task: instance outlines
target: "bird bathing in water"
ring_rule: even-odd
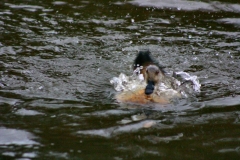
[[[122,73],[117,77],[111,78],[110,83],[114,85],[115,90],[119,92],[115,95],[116,102],[129,103],[133,103],[144,104],[153,103],[166,104],[170,103],[175,99],[187,97],[195,92],[200,92],[200,84],[196,76],[191,76],[185,72],[177,72],[173,74],[175,76],[168,76],[161,65],[154,60],[151,55],[150,51],[139,51],[137,56],[134,61],[133,70],[134,68],[134,74],[129,77]],[[180,77],[183,79],[181,83],[176,77]]]

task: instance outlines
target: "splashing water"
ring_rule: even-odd
[[[200,84],[197,76],[192,76],[185,72],[181,71],[179,72],[174,72],[172,77],[170,76],[165,76],[165,77],[161,83],[155,88],[157,95],[164,95],[169,96],[180,93],[182,97],[188,98],[187,97],[195,95],[195,94],[200,92],[200,90],[201,84]],[[146,83],[144,79],[143,74],[140,74],[140,72],[143,67],[141,66],[139,67],[138,67],[133,71],[133,75],[129,76],[125,75],[124,73],[120,73],[119,77],[113,77],[110,81],[110,83],[115,87],[113,88],[117,91],[125,92],[123,91],[132,91],[137,88],[144,88],[146,87]]]
[[[187,87],[189,89],[188,93],[191,89],[192,91],[193,92],[199,93],[200,92],[201,84],[200,84],[197,76],[192,76],[189,74],[185,72],[181,71],[173,73],[173,76],[178,79],[182,82],[181,87],[184,88],[182,87]],[[191,87],[189,86],[190,84],[191,86]]]
[[[133,72],[135,73],[131,76],[127,76],[123,73],[120,73],[119,77],[113,77],[110,81],[110,83],[114,85],[114,89],[117,91],[127,91],[135,89],[137,87],[141,86],[145,87],[146,85],[145,80],[144,82],[144,78],[142,74],[136,74],[136,72]]]

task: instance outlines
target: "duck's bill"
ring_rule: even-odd
[[[154,90],[154,82],[153,81],[149,81],[148,80],[147,85],[145,89],[145,94],[148,95],[152,94]]]

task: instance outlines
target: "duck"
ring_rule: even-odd
[[[178,83],[174,77],[168,76],[165,71],[163,66],[158,63],[152,56],[150,50],[145,50],[147,51],[139,51],[134,61],[133,65],[133,69],[134,71],[138,69],[141,70],[136,74],[142,75],[143,77],[143,81],[144,81],[142,85],[137,84],[137,86],[131,89],[125,90],[122,91],[115,95],[115,98],[117,102],[124,103],[130,103],[145,104],[154,103],[163,104],[167,104],[171,103],[174,99],[182,97],[181,93],[177,90]]]

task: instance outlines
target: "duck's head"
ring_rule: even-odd
[[[147,65],[145,72],[145,76],[144,76],[147,83],[147,85],[145,89],[145,94],[148,95],[152,94],[154,91],[155,86],[159,83],[164,75],[164,73],[160,70],[158,66],[154,65],[149,65],[148,67]]]

